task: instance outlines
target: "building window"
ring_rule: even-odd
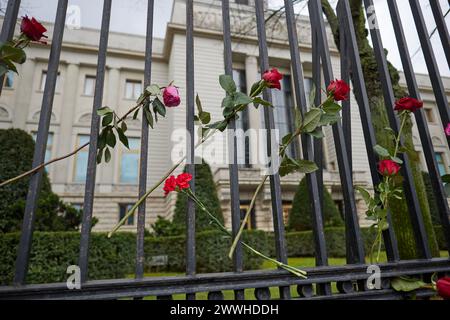
[[[96,77],[87,75],[85,78],[83,95],[84,94],[86,96],[94,96],[95,88]]]
[[[426,118],[429,123],[433,123],[437,121],[436,120],[434,116],[434,113],[432,108],[425,108],[424,111],[425,109]]]
[[[246,222],[245,229],[248,230],[252,230],[256,229],[256,222],[255,209],[254,206],[248,220]],[[242,221],[245,217],[248,211],[250,204],[250,202],[242,202],[240,206],[240,215]]]
[[[312,99],[310,99],[311,97],[310,96],[313,89],[314,84],[312,78],[304,78],[304,83],[305,93],[308,105],[308,107],[312,105],[311,104],[315,101],[309,101]],[[316,90],[316,94],[319,93],[319,94],[321,93]]]
[[[138,182],[139,167],[140,153],[140,138],[130,138],[129,141],[129,149],[123,149],[121,156],[120,173],[120,182],[128,184],[137,184]]]
[[[12,89],[13,88],[14,80],[14,73],[11,71],[9,71],[5,74],[4,79],[3,87],[6,88]]]
[[[88,151],[86,147],[79,152],[77,154],[75,160],[75,169],[74,178],[75,182],[85,182],[86,178],[88,159]],[[79,135],[78,138],[77,143],[77,147],[79,147],[89,142],[90,138],[89,135]]]
[[[439,171],[441,175],[443,175],[447,174],[447,169],[446,164],[444,158],[444,154],[442,153],[435,153],[435,157],[437,162]]]
[[[236,3],[239,4],[245,5],[249,5],[249,0],[235,0]]]
[[[125,97],[127,99],[133,100],[137,100],[140,96],[142,93],[142,82],[140,81],[130,80],[126,80]]]
[[[49,132],[48,136],[46,149],[45,156],[45,162],[48,162],[50,159],[51,161],[52,155],[53,142],[54,134],[50,132]],[[32,135],[35,142],[37,138],[37,132],[32,132]]]
[[[45,86],[47,78],[47,71],[42,71],[41,78],[40,87],[40,91],[42,91],[42,93],[45,89]],[[60,73],[58,72],[56,84],[56,88],[55,89],[57,93],[60,92]]]
[[[286,74],[281,82],[282,86],[281,90],[274,90],[272,91],[274,111],[275,128],[279,130],[280,140],[289,133],[295,131],[295,127],[294,120],[295,122],[293,96],[291,82],[291,76]],[[294,143],[288,148],[287,153],[289,157],[296,158],[299,153],[299,145],[296,143]]]
[[[119,220],[120,222],[134,205],[135,204],[119,204]],[[134,224],[134,215],[131,215],[127,220],[125,224],[125,225],[129,226],[133,226]]]
[[[248,109],[247,107],[246,109],[238,114],[239,118],[236,122],[236,129],[243,130],[244,136],[240,136],[237,140],[237,152],[238,164],[240,167],[249,168],[250,166],[250,144],[249,137],[244,135],[250,129]],[[233,78],[236,84],[237,88],[239,92],[247,93],[246,79],[245,70],[233,70]]]

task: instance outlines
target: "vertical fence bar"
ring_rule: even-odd
[[[317,32],[312,31],[312,68],[313,84],[316,90],[316,94],[314,98],[314,102],[316,106],[320,105],[322,101],[322,96],[319,92],[322,85],[321,67],[320,56],[320,50],[318,46],[318,39]],[[319,186],[323,186],[323,169],[324,165],[323,148],[323,139],[314,139],[314,159],[315,163],[319,166],[319,170],[316,172],[317,180]],[[319,188],[319,200],[322,209],[324,205],[324,188]]]
[[[0,42],[4,43],[11,40],[13,38],[21,2],[21,0],[9,0],[7,4],[6,12],[5,13],[2,28],[0,35]],[[0,76],[0,97],[2,92],[4,81],[5,76]]]
[[[349,164],[351,172],[353,173],[352,142],[352,136],[351,105],[351,100],[349,99],[342,102],[342,122],[343,130],[347,151],[349,155]],[[341,79],[345,81],[346,83],[350,83],[350,68],[351,64],[349,60],[348,53],[348,46],[346,37],[344,33],[340,33],[340,47],[341,75]]]
[[[285,5],[287,28],[288,33],[293,74],[296,103],[300,111],[303,115],[307,113],[307,101],[304,84],[304,77],[299,48],[298,36],[296,26],[293,2],[290,0],[285,0]],[[323,178],[319,185],[317,172],[306,175],[311,206],[312,217],[314,232],[316,266],[328,266],[328,259],[324,231],[322,210],[321,191],[323,192]],[[303,135],[302,139],[303,151],[303,158],[314,162],[315,156],[321,162],[317,164],[321,167],[318,171],[322,172],[322,148],[317,148],[317,156],[314,152],[314,147],[313,138],[308,135]],[[321,293],[326,294],[331,294],[331,288],[330,284],[320,285]],[[318,70],[313,70],[319,72],[318,79],[316,74],[316,82],[320,82],[320,63],[315,59],[315,67],[319,66]],[[321,96],[320,83],[317,90],[317,96]],[[321,145],[322,140],[317,138],[317,144]],[[314,50],[318,47],[313,44]]]
[[[436,24],[437,29],[439,33],[443,47],[446,57],[449,68],[450,66],[450,37],[446,22],[441,8],[438,0],[434,1],[430,0],[430,4],[434,17]]]
[[[365,263],[365,257],[363,244],[359,227],[357,211],[352,180],[352,173],[350,170],[348,154],[344,135],[341,122],[340,121],[333,126],[333,134],[335,144],[344,201],[344,205],[346,229],[347,259],[347,263]],[[309,0],[309,6],[312,30],[317,33],[319,42],[323,67],[325,83],[328,84],[333,80],[333,74],[324,21],[321,12],[321,5],[320,0]]]
[[[280,177],[278,173],[274,173],[270,177],[272,208],[275,236],[275,242],[277,255],[277,259],[283,263],[287,263],[287,256],[285,240],[285,234],[282,211],[281,185],[280,181]],[[264,1],[255,1],[257,30],[259,42],[260,68],[262,73],[269,69],[269,59],[267,45],[264,10]],[[267,132],[267,144],[268,156],[271,161],[273,167],[278,161],[278,156],[272,154],[272,149],[275,126],[273,110],[269,108],[264,108],[264,113],[265,125]],[[290,299],[290,292],[289,287],[280,287],[280,295],[282,299]],[[270,91],[266,89],[263,94],[265,100],[272,103],[272,96]]]
[[[233,120],[229,123],[228,136],[228,145],[230,157],[230,166],[229,164],[230,177],[231,214],[232,218],[232,229],[233,237],[237,236],[240,226],[240,206],[239,187],[237,147],[236,126],[235,120]],[[223,37],[224,43],[224,55],[225,73],[230,76],[233,76],[231,39],[230,11],[229,0],[222,0]],[[243,265],[242,246],[240,241],[237,246],[233,257],[234,269],[235,272],[243,272]],[[244,300],[245,298],[244,290],[235,290],[235,300]]]
[[[36,167],[44,162],[53,105],[59,65],[61,50],[68,0],[59,0],[57,10],[47,73],[47,77],[44,90],[39,122],[39,129],[37,135],[32,167]],[[28,269],[29,258],[31,247],[37,203],[39,198],[41,183],[44,170],[42,169],[30,177],[30,180],[25,209],[17,258],[16,259],[14,283],[20,285],[25,283]]]
[[[349,3],[341,2],[338,3],[338,15],[341,32],[347,35],[346,41],[348,50],[352,79],[355,95],[358,102],[366,148],[372,180],[374,186],[378,185],[381,181],[377,168],[377,158],[373,148],[377,144],[373,127],[371,124],[371,115],[368,98],[358,48],[356,41],[356,36],[354,32],[352,19],[345,7]],[[383,232],[383,237],[387,255],[389,261],[396,261],[400,259],[398,249],[397,242],[393,228],[390,228]],[[388,211],[388,223],[392,226],[391,215]]]
[[[425,114],[423,109],[414,112],[418,129],[421,140],[426,162],[430,175],[432,186],[436,196],[436,200],[439,210],[442,225],[448,249],[450,253],[450,227],[449,216],[450,216],[446,193],[440,176],[440,172],[436,161],[435,154]],[[388,4],[392,21],[394,28],[400,55],[409,92],[412,97],[420,100],[420,92],[416,80],[412,63],[409,54],[408,46],[406,40],[405,35],[397,5],[395,1],[390,1]]]
[[[147,120],[144,115],[142,118],[141,142],[140,161],[139,186],[139,198],[143,197],[146,192],[147,186],[148,160],[149,138],[149,128]],[[137,232],[136,261],[136,267],[135,276],[139,279],[144,277],[144,247],[145,231],[146,209],[146,203],[145,201],[138,207]],[[146,47],[145,57],[144,84],[144,89],[151,84],[152,59],[153,45],[153,33],[154,11],[154,0],[148,0],[147,15]]]
[[[187,139],[187,146],[186,150],[187,154],[187,173],[191,174],[193,178],[190,184],[193,191],[195,192],[195,153],[194,146],[195,130],[194,126],[195,104],[194,97],[195,93],[194,78],[194,23],[193,0],[186,0],[186,78],[187,96],[186,125],[188,138]],[[194,202],[190,199],[187,200],[187,208],[186,223],[187,227],[186,244],[186,275],[195,275],[196,271],[195,225],[195,215],[196,215]],[[195,300],[195,294],[187,294],[186,296],[187,300]]]
[[[412,174],[409,158],[406,153],[398,156],[403,162],[401,171],[404,178],[403,188],[411,219],[412,224],[415,230],[416,242],[419,252],[423,258],[431,258],[428,246],[427,234],[425,229],[420,205],[415,188],[413,175]],[[373,46],[382,88],[383,96],[391,128],[398,134],[400,127],[399,122],[394,110],[395,100],[391,79],[388,68],[386,57],[382,43],[380,33],[378,27],[370,27],[370,33],[372,38]],[[364,0],[365,7],[368,15],[372,15],[376,19],[373,2],[372,0]],[[403,144],[403,137],[402,139],[402,146]]]
[[[429,75],[434,92],[443,127],[444,129],[450,121],[450,110],[442,80],[437,64],[427,29],[419,2],[416,0],[410,0],[410,6],[415,21],[416,27],[428,70]],[[450,147],[450,137],[447,137],[447,142]]]
[[[89,247],[90,236],[92,224],[94,198],[96,178],[97,160],[97,151],[100,122],[100,118],[97,113],[97,110],[102,107],[104,86],[105,78],[106,60],[109,34],[112,0],[104,0],[100,37],[98,57],[94,98],[92,114],[89,151],[88,158],[87,175],[86,180],[81,234],[79,258],[79,265],[81,273],[81,280],[84,284],[88,279],[88,269]]]

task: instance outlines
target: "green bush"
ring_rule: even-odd
[[[311,205],[308,188],[307,187],[307,181],[305,177],[299,185],[293,201],[293,206],[289,216],[287,229],[290,231],[299,231],[312,230]],[[343,222],[340,213],[326,188],[324,186],[324,202],[323,215],[324,227],[335,227],[342,226]]]
[[[444,230],[443,232],[442,226],[438,225],[436,226],[434,226],[435,231],[438,244],[440,250],[448,250],[446,240],[444,234]]]
[[[183,233],[183,230],[179,224],[176,224],[169,220],[160,216],[158,216],[157,221],[153,224],[151,226],[152,232],[150,232],[150,235],[152,235],[156,237],[168,237],[175,236],[179,235]]]
[[[217,192],[216,187],[210,167],[205,161],[201,164],[195,165],[196,171],[195,192],[198,198],[219,221],[223,222],[224,220]],[[181,235],[185,231],[187,206],[186,208],[187,200],[187,196],[179,193],[177,197],[175,212],[173,219],[173,223],[177,225]],[[213,230],[214,226],[211,225],[209,217],[203,213],[201,209],[197,207],[196,212],[196,231],[200,232],[208,230]]]
[[[427,195],[428,203],[430,208],[430,212],[433,225],[438,225],[441,223],[440,218],[439,211],[436,200],[435,193],[431,184],[430,174],[426,172],[422,172],[424,182]]]
[[[67,279],[66,271],[68,266],[78,264],[80,234],[76,232],[34,232],[27,283],[43,283],[62,282]],[[129,233],[119,233],[110,239],[104,234],[92,232],[90,244],[89,269],[89,279],[107,279],[122,278],[134,273],[135,265],[135,247],[136,241],[135,234]],[[228,258],[228,251],[232,241],[223,237],[221,233],[213,231],[197,234],[196,242],[197,254],[197,272],[213,272],[232,271],[232,262]],[[185,271],[185,236],[161,238],[147,237],[145,243],[146,270],[149,270],[152,257],[163,255],[168,256],[168,266],[160,268],[160,271],[181,272]],[[0,234],[0,285],[6,285],[11,284],[13,277],[15,260],[20,236],[19,232],[18,233]],[[244,233],[244,240],[259,250],[267,252],[266,233],[259,231]],[[245,269],[258,269],[261,265],[262,259],[246,252],[245,257]]]
[[[81,213],[77,210],[61,201],[59,197],[52,192],[49,179],[46,172],[43,172],[42,185],[36,211],[35,230],[44,231],[70,231],[77,230],[81,222]],[[0,181],[5,181],[21,174],[31,169],[35,144],[32,137],[25,131],[17,129],[9,129],[7,130],[0,130],[0,169]],[[28,191],[29,178],[25,178],[0,188],[0,232],[4,233],[20,231],[24,212],[26,198]]]

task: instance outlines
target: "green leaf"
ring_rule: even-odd
[[[355,186],[355,190],[356,190],[360,193],[364,200],[367,205],[371,204],[372,198],[369,192],[365,189],[361,187],[357,186]]]
[[[209,124],[209,128],[214,129],[216,129],[222,132],[227,128],[228,123],[225,121],[220,121],[215,123],[214,123],[210,125]]]
[[[441,177],[443,182],[446,183],[450,183],[450,174],[447,174]]]
[[[329,114],[325,113],[321,115],[321,118],[319,122],[319,125],[322,126],[332,125],[338,122],[341,118],[339,115],[340,114]]]
[[[101,149],[98,151],[97,158],[97,164],[100,164],[102,161],[103,153],[103,149]]]
[[[202,112],[199,114],[199,118],[201,122],[201,123],[205,125],[210,123],[211,119],[211,114],[207,112]]]
[[[222,102],[222,108],[233,108],[234,106],[234,102],[232,96],[228,96],[224,98]]]
[[[384,157],[390,157],[389,151],[385,148],[379,145],[377,145],[374,147],[374,151],[379,155],[377,156]]]
[[[305,118],[303,122],[303,129],[306,133],[311,132],[315,130],[319,124],[322,113],[322,110],[321,110],[317,108],[313,108],[308,112],[306,113]]]
[[[392,157],[391,155],[390,159],[398,164],[402,165],[403,163],[403,162],[400,158],[396,157]]]
[[[285,145],[289,142],[293,135],[294,134],[290,133],[288,134],[282,138],[282,144]]]
[[[199,96],[197,93],[196,98],[196,103],[199,115],[200,114],[203,112],[203,109],[201,101]]]
[[[321,127],[317,127],[314,131],[307,133],[317,139],[323,139],[325,136]]]
[[[236,92],[237,88],[235,83],[232,77],[228,75],[222,75],[219,77],[219,81],[221,86],[227,93],[231,94]]]
[[[13,62],[12,62],[9,60],[4,60],[0,62],[1,66],[2,64],[2,69],[6,70],[7,71],[3,73],[5,74],[9,71],[12,71],[18,74],[17,68],[16,67]]]
[[[138,117],[140,111],[139,107],[135,112],[133,116],[133,120],[136,120]]]
[[[298,163],[298,170],[300,173],[309,174],[314,172],[318,170],[319,169],[315,162],[306,160],[299,160],[295,161]]]
[[[100,134],[98,138],[98,148],[99,150],[103,149],[106,145],[106,138],[109,130],[110,130],[109,128],[105,128]]]
[[[297,128],[301,128],[302,124],[302,114],[299,108],[294,108],[295,123],[295,127]]]
[[[166,115],[166,108],[163,103],[158,99],[160,98],[156,98],[153,102],[153,108],[154,112],[159,114],[163,117],[167,116]]]
[[[240,92],[236,92],[233,96],[234,96],[234,104],[237,105],[247,105],[253,102],[253,100],[245,94]]]
[[[111,153],[108,147],[107,149],[106,147],[105,152],[105,162],[108,163],[110,162],[111,158]]]
[[[0,77],[6,75],[8,73],[9,69],[6,65],[0,62]]]
[[[384,128],[384,130],[394,139],[398,138],[396,137],[397,135],[393,129],[389,127]]]
[[[109,107],[102,107],[97,110],[97,114],[102,117],[110,113],[113,113],[113,109],[112,111]]]
[[[291,158],[287,157],[285,157],[282,162],[280,167],[279,174],[283,177],[289,174],[296,172],[298,172],[306,174],[312,173],[318,170],[318,167],[314,162],[306,160],[295,160]]]
[[[121,128],[124,133],[128,130],[128,128],[125,122],[123,121],[121,125]]]
[[[129,149],[129,142],[127,137],[123,132],[121,129],[117,129],[117,134],[118,132],[119,139],[124,146]]]
[[[102,126],[105,127],[111,124],[113,120],[113,115],[115,114],[111,113],[109,113],[105,115],[102,120]]]
[[[253,84],[250,92],[250,96],[255,96],[261,93],[257,91],[259,91],[260,90],[261,84],[262,81],[259,81]]]
[[[268,106],[268,107],[273,105],[269,102],[259,97],[257,97],[253,99],[253,103],[259,105]]]
[[[146,94],[141,94],[139,98],[137,99],[136,103],[137,105],[141,105],[147,98]]]
[[[406,292],[410,292],[418,289],[426,285],[424,282],[418,279],[411,278],[405,277],[400,277],[393,279],[391,282],[392,288],[397,291]]]
[[[148,94],[150,95],[157,96],[161,93],[161,89],[158,85],[154,84],[149,86],[145,89]]]
[[[335,114],[339,113],[342,109],[342,107],[338,104],[333,101],[329,100],[328,101],[324,103],[323,108],[324,112],[327,113],[331,114]]]
[[[117,142],[116,137],[112,130],[109,130],[106,137],[106,141],[107,145],[113,148],[115,147]]]
[[[24,50],[20,48],[17,48],[6,44],[2,46],[1,55],[3,61],[7,61],[8,60],[19,64],[23,64],[26,60],[26,55]]]
[[[154,120],[153,115],[149,109],[149,107],[147,104],[143,109],[144,114],[149,125],[153,130],[154,127]]]

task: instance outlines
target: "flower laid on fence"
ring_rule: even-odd
[[[11,71],[18,73],[16,65],[25,63],[26,59],[26,54],[24,50],[31,42],[37,42],[46,44],[46,41],[42,40],[42,38],[48,38],[44,33],[48,30],[43,25],[34,18],[30,18],[23,16],[20,29],[21,33],[18,38],[6,43],[0,43],[0,77]]]
[[[436,283],[436,288],[439,295],[440,296],[444,299],[446,300],[450,300],[450,277],[440,278]]]
[[[370,227],[375,230],[377,234],[370,251],[370,259],[372,263],[375,249],[378,245],[376,260],[378,263],[380,255],[382,242],[382,232],[386,230],[390,227],[387,219],[390,201],[397,199],[402,199],[402,189],[395,180],[400,178],[398,175],[404,162],[399,158],[399,154],[408,151],[401,144],[402,136],[406,123],[411,113],[416,111],[423,107],[423,102],[410,97],[405,97],[397,100],[394,108],[398,113],[401,124],[399,132],[395,133],[391,128],[386,128],[386,132],[391,136],[395,143],[395,149],[389,150],[382,146],[376,145],[373,149],[381,159],[378,165],[378,170],[383,178],[381,183],[375,187],[375,196],[372,196],[368,190],[360,187],[355,187],[361,194],[368,207],[366,214],[368,219],[374,221],[374,224]]]
[[[225,235],[231,239],[233,238],[231,232],[214,216],[195,194],[191,189],[189,183],[192,179],[192,175],[188,173],[182,173],[176,177],[172,175],[165,182],[164,189],[166,197],[170,192],[176,192],[184,194],[188,197],[200,208],[203,213],[207,215],[210,220],[212,225],[214,226]],[[271,258],[263,254],[246,243],[245,242],[241,242],[244,247],[252,253],[264,259],[273,263],[278,267],[290,272],[295,275],[302,278],[306,278],[307,273],[304,271],[299,269],[283,263]]]

